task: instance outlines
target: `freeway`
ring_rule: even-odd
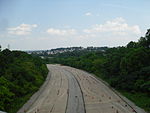
[[[70,67],[66,66],[56,65],[47,65],[47,66],[49,70],[50,71],[48,75],[45,83],[40,89],[18,112],[19,113],[71,113],[144,113],[144,111],[137,110],[127,102],[124,100],[118,95],[110,88],[101,81],[96,78],[92,75],[84,71]]]

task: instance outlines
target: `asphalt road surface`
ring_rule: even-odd
[[[53,65],[47,65],[48,68],[50,72],[49,71],[48,78],[50,78],[46,80],[46,84],[40,89],[41,91],[36,94],[36,99],[32,100],[32,97],[30,101],[30,102],[27,103],[28,107],[23,107],[17,112],[20,113],[24,113],[22,112],[29,113],[143,113],[145,112],[137,111],[132,107],[125,101],[107,86],[102,82],[90,74],[86,72],[73,68],[67,66]]]

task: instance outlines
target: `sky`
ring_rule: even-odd
[[[0,44],[4,50],[10,44],[10,50],[42,50],[63,47],[67,47],[80,46],[84,47],[93,46],[98,47],[107,46],[112,47],[121,46],[125,46],[128,42],[133,41],[137,41],[140,37],[145,35],[146,30],[150,28],[150,10],[149,3],[150,5],[150,0],[0,0]]]

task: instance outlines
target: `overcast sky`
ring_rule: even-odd
[[[85,47],[90,46],[111,46],[109,47],[117,46],[121,46],[125,45],[130,41],[137,41],[140,37],[144,35],[147,29],[150,28],[150,0],[0,0],[0,45],[5,49],[9,43],[11,49],[28,50],[32,50],[49,49],[61,47],[81,46]]]

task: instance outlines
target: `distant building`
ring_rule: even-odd
[[[92,46],[90,47],[85,48],[81,47],[71,47],[63,48],[59,48],[48,50],[43,50],[29,51],[25,51],[29,54],[36,54],[41,56],[44,55],[45,56],[50,55],[59,54],[67,52],[82,51],[82,50],[93,51],[99,51],[106,52],[104,51],[108,48],[106,47],[94,47]]]

